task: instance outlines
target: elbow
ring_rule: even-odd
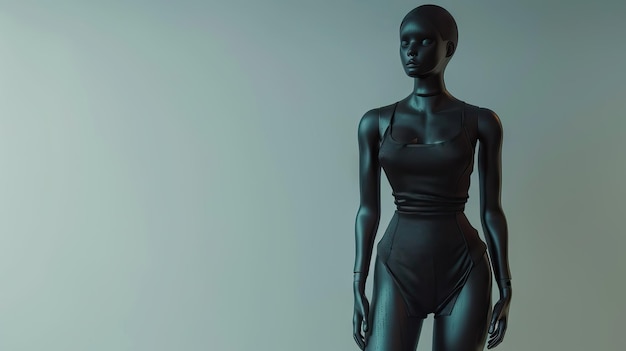
[[[484,223],[488,224],[489,223],[498,223],[506,220],[505,219],[504,213],[501,207],[502,206],[493,206],[491,207],[485,207],[481,212],[481,219]]]
[[[501,208],[487,210],[482,213],[481,219],[485,232],[485,237],[490,248],[494,243],[498,243],[495,246],[506,245],[507,237],[507,225],[505,216]]]
[[[355,232],[357,239],[360,238],[371,238],[366,240],[371,240],[375,237],[380,217],[379,211],[375,208],[365,206],[361,206],[357,213],[355,227]]]
[[[363,204],[362,203],[357,212],[357,219],[363,219],[378,218],[380,215],[380,210],[374,206]]]

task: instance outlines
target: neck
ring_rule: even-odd
[[[437,74],[435,75],[430,75],[426,77],[416,77],[414,80],[414,86],[413,93],[409,96],[408,103],[411,106],[416,110],[421,111],[431,112],[438,109],[442,102],[450,100],[452,98],[446,88],[442,74]]]
[[[443,78],[443,74],[436,74],[434,75],[430,75],[426,77],[418,77],[414,79],[414,85],[413,94],[417,97],[429,97],[436,96],[441,94],[446,95],[448,94]]]

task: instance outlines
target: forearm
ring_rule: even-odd
[[[357,213],[355,227],[355,249],[356,247],[354,272],[360,272],[361,277],[366,277],[368,274],[374,243],[375,238],[379,222],[379,212],[360,207]]]
[[[482,222],[494,273],[500,291],[509,284],[511,277],[508,258],[508,232],[506,219],[502,209],[484,211],[482,218]]]

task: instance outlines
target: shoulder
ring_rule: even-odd
[[[358,132],[360,136],[365,136],[365,135],[378,137],[379,130],[381,123],[386,122],[388,123],[389,117],[391,116],[391,112],[395,104],[393,104],[384,106],[372,109],[366,112],[361,118],[359,122]]]
[[[367,131],[372,129],[377,131],[378,126],[379,114],[379,110],[378,108],[372,109],[366,112],[361,118],[359,122],[359,134]]]
[[[474,112],[476,116],[478,129],[478,133],[480,138],[494,138],[499,139],[502,135],[502,125],[500,119],[497,114],[493,111],[487,108],[475,107],[474,105]]]

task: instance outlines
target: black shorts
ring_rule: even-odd
[[[377,258],[386,268],[392,277],[406,304],[408,316],[425,318],[430,312],[437,316],[450,314],[458,295],[475,263],[481,259],[487,247],[462,212],[439,214],[426,214],[404,213],[396,211],[377,247],[378,253]]]

